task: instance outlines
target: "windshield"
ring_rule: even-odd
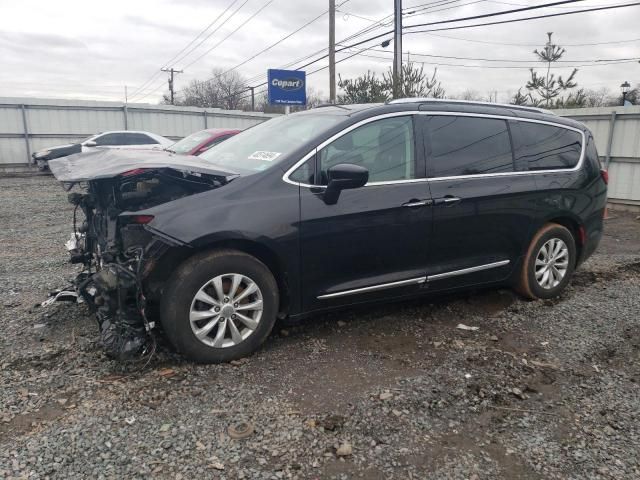
[[[211,162],[223,170],[226,168],[232,171],[248,174],[266,170],[279,162],[303,143],[321,134],[345,119],[345,116],[338,115],[302,113],[277,117],[257,125],[225,141],[213,149],[203,153],[200,157]]]
[[[177,153],[181,154],[190,152],[201,143],[206,140],[212,136],[210,132],[204,131],[199,131],[188,136],[168,147],[168,150]]]

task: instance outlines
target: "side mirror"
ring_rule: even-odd
[[[97,145],[95,141],[88,141],[83,144],[86,147],[96,147]]]
[[[346,164],[338,164],[329,168],[327,172],[328,180],[328,184],[323,197],[326,204],[331,205],[337,203],[341,191],[345,189],[353,189],[363,187],[367,182],[369,177],[369,173],[367,169],[358,165],[344,163]]]

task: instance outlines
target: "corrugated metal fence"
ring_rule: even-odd
[[[115,102],[106,102],[19,98],[0,98],[0,167],[7,169],[12,166],[19,167],[29,164],[32,152],[51,146],[75,142],[102,131],[117,130],[145,130],[177,140],[194,132],[206,128],[224,127],[244,129],[273,117],[275,115],[252,112],[142,104],[126,104]]]
[[[608,195],[611,203],[627,205],[640,206],[640,106],[621,107],[608,107],[561,110],[555,111],[558,115],[574,119],[587,125],[594,135],[599,155],[603,164],[609,171],[610,181]]]
[[[73,142],[101,131],[114,130],[146,130],[174,139],[178,139],[201,129],[217,127],[246,128],[271,118],[276,115],[249,112],[142,104],[125,104],[114,102],[77,101],[64,100],[6,98],[0,98],[0,167],[28,165],[31,153],[49,146]],[[609,196],[612,202],[640,206],[640,106],[560,110],[554,112],[559,115],[575,119],[586,124],[594,134],[599,154],[610,172]]]

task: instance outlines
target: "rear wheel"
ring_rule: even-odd
[[[278,308],[278,294],[277,283],[268,268],[256,258],[241,252],[232,250],[220,250],[194,256],[181,265],[169,283],[161,301],[161,322],[169,339],[179,351],[192,360],[203,363],[220,363],[243,357],[255,351],[266,339],[274,325]]]
[[[516,289],[525,297],[533,299],[545,299],[557,296],[565,289],[573,274],[576,262],[576,252],[575,239],[568,229],[558,224],[549,223],[539,230],[532,240],[524,260]]]

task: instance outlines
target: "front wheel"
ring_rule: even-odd
[[[524,260],[517,286],[518,292],[529,299],[546,299],[556,297],[565,289],[573,274],[576,263],[576,252],[575,239],[568,229],[558,224],[550,223],[540,229],[532,240]]]
[[[196,255],[180,266],[170,281],[161,301],[161,321],[168,338],[176,348],[188,358],[201,363],[219,363],[241,358],[255,351],[264,341],[272,329],[276,319],[279,298],[277,284],[269,269],[259,260],[242,252],[231,250],[220,250]]]

